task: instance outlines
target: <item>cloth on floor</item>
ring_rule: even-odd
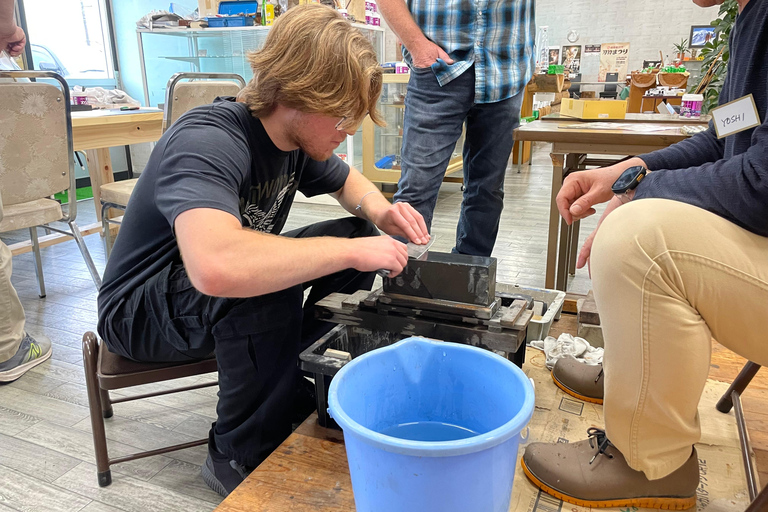
[[[601,347],[592,347],[588,341],[582,338],[566,333],[563,333],[556,339],[550,335],[543,340],[539,340],[531,341],[529,345],[532,347],[543,351],[545,355],[547,368],[551,370],[558,360],[569,355],[574,357],[579,361],[591,365],[601,364],[603,360],[604,349]]]

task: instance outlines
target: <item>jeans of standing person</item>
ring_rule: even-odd
[[[149,280],[111,312],[105,326],[105,341],[111,351],[138,361],[162,362],[181,361],[204,357],[215,351],[219,378],[219,397],[216,422],[212,426],[212,436],[217,451],[245,466],[256,467],[290,434],[292,416],[297,405],[298,388],[303,380],[298,365],[299,353],[330,330],[335,325],[315,318],[313,309],[316,302],[334,292],[348,293],[371,288],[375,275],[349,269],[280,291],[252,298],[221,298],[202,295],[192,285],[182,264],[174,263]],[[351,238],[379,235],[377,228],[368,221],[354,217],[327,221],[289,232],[284,235],[298,238],[324,236]],[[310,286],[312,291],[302,307],[303,291]]]
[[[683,465],[690,458],[692,445],[699,441],[701,434],[698,405],[709,374],[712,338],[736,353],[761,365],[768,365],[768,317],[764,314],[768,300],[768,238],[754,234],[715,214],[689,204],[663,199],[639,199],[622,206],[605,218],[595,238],[591,259],[593,286],[605,339],[604,372],[604,418],[608,438],[623,455],[631,468],[644,472],[648,479],[663,478]]]
[[[454,252],[471,255],[490,256],[496,239],[503,205],[505,172],[513,145],[513,131],[518,125],[523,94],[522,90],[512,97],[495,103],[475,104],[475,70],[474,66],[441,88],[431,68],[413,68],[411,72],[406,95],[401,156],[402,172],[394,198],[396,202],[407,202],[423,215],[430,233],[433,213],[444,175],[466,120],[466,134],[463,151],[464,190]]]

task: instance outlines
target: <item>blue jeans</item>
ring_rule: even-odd
[[[471,255],[490,256],[496,239],[503,205],[505,171],[513,145],[513,131],[519,124],[520,109],[524,90],[508,99],[496,103],[474,104],[475,68],[471,68],[441,88],[431,68],[412,68],[405,100],[403,139],[401,154],[402,173],[394,199],[397,202],[407,202],[423,215],[428,228],[430,228],[440,186],[457,141],[461,135],[463,123],[467,123],[463,153],[464,191],[460,216],[457,228],[454,252]]]

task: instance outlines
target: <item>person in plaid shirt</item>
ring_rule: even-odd
[[[465,187],[454,252],[473,255],[490,256],[495,242],[503,201],[504,176],[513,144],[513,130],[517,128],[524,89],[534,69],[534,0],[449,0],[441,2],[425,0],[377,0],[384,19],[404,44],[403,55],[411,70],[405,104],[402,152],[402,173],[394,200],[409,203],[420,212],[430,228],[440,185],[465,121],[467,125],[463,154]]]

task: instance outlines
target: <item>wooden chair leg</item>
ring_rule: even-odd
[[[99,346],[96,335],[92,332],[87,332],[83,337],[83,356],[87,390],[96,460],[98,483],[102,488],[111,484],[111,474],[103,416],[103,407],[101,401],[101,393],[97,376],[97,366]]]
[[[747,386],[749,384],[760,368],[760,365],[759,365],[750,361],[749,360],[739,374],[725,393],[717,403],[716,406],[717,410],[723,413],[729,413],[733,406],[733,402],[731,396],[735,390],[740,396]]]

